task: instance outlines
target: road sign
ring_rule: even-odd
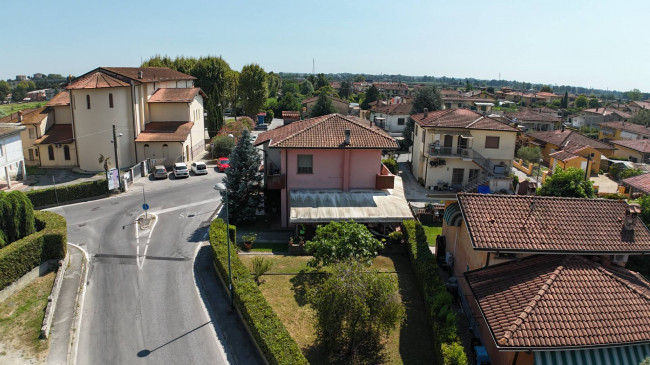
[[[143,210],[147,211],[149,209],[149,205],[145,203],[142,205]]]

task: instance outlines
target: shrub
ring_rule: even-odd
[[[0,248],[8,244],[31,234],[35,232],[35,223],[33,207],[31,202],[24,193],[17,191],[13,191],[8,193],[0,192]]]
[[[369,266],[373,258],[377,256],[378,252],[383,246],[381,242],[374,238],[372,234],[366,226],[352,221],[346,221],[342,222],[331,222],[326,225],[319,225],[316,229],[316,233],[313,239],[306,242],[305,250],[314,256],[308,262],[309,266],[315,267],[321,264],[326,265],[346,261],[357,261],[365,264]]]
[[[396,160],[391,158],[387,158],[389,159],[383,159],[382,162],[388,169],[392,174],[397,175],[399,171],[399,169],[398,164]]]
[[[40,230],[32,234],[10,244],[0,250],[0,290],[3,289],[14,282],[46,260],[55,259],[61,259],[65,257],[67,248],[67,225],[65,219],[61,216],[52,212],[34,211],[36,226]]]
[[[260,282],[259,278],[267,272],[269,271],[272,266],[271,262],[265,260],[264,258],[257,257],[252,260],[253,267],[254,279],[256,283],[260,284]]]
[[[442,344],[443,365],[457,365],[468,364],[468,360],[461,344],[457,341],[450,344]]]
[[[411,264],[415,272],[418,286],[425,302],[425,307],[429,316],[429,323],[432,327],[435,341],[434,348],[440,364],[467,364],[467,357],[459,357],[454,349],[458,346],[458,331],[456,317],[451,305],[452,298],[438,274],[436,259],[429,249],[425,231],[419,222],[411,220],[403,222],[402,227],[404,239],[407,243]]]
[[[231,266],[232,270],[234,303],[240,311],[244,320],[265,357],[270,364],[309,364],[295,342],[262,294],[249,271],[240,260],[236,252],[236,245],[231,244]],[[219,274],[223,279],[228,279],[228,250],[226,242],[226,223],[220,219],[215,219],[210,226],[210,242],[215,254],[215,263]],[[232,242],[236,237],[236,227],[231,225],[228,230]]]
[[[228,157],[232,151],[235,145],[234,138],[232,138],[227,135],[217,135],[212,139],[211,144],[212,144],[211,153],[212,158]]]
[[[108,185],[106,180],[95,180],[93,181],[71,185],[57,186],[55,194],[55,188],[32,190],[26,193],[27,197],[32,201],[34,208],[57,204],[57,198],[59,203],[105,195],[108,195]]]

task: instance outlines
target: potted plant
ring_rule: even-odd
[[[253,244],[257,237],[257,234],[255,233],[249,233],[251,234],[246,234],[242,236],[242,238],[244,242],[244,246],[246,250],[250,250],[252,248]]]
[[[304,238],[303,236],[299,236],[299,244],[301,247],[304,246],[305,243]]]

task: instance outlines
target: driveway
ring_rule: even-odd
[[[85,172],[75,169],[63,169],[47,168],[29,167],[27,173],[27,179],[23,184],[26,186],[21,191],[28,191],[34,189],[41,189],[53,187],[55,183],[58,186],[76,184],[89,181],[105,179],[105,174],[101,173],[100,174]]]

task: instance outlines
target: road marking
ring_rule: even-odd
[[[216,198],[212,199],[206,200],[199,202],[191,203],[183,205],[165,209],[163,209],[149,214],[162,214],[175,211],[178,210],[205,204],[221,201],[221,199],[219,198]]]
[[[150,229],[149,232],[142,257],[142,259],[140,262],[140,251],[139,228],[138,219],[142,217],[145,214],[142,214],[136,218],[135,228],[136,246],[136,261],[137,265],[140,270],[142,269],[145,262],[149,244],[151,239],[152,234],[156,225],[158,221],[158,216],[154,213],[147,213],[151,215],[154,220],[153,224]]]

